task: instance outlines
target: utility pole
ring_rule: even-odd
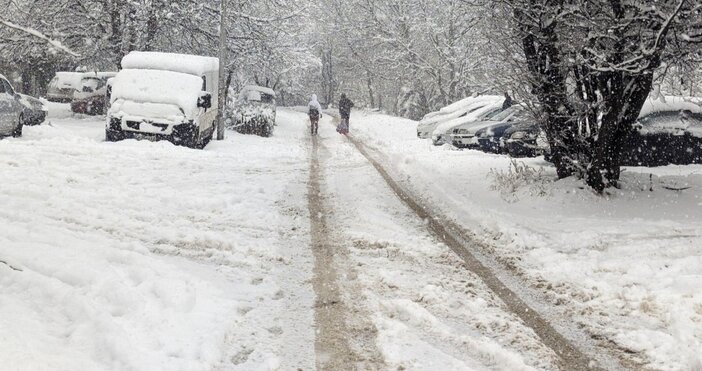
[[[226,15],[227,5],[227,0],[220,0],[220,21],[219,30],[220,34],[219,57],[219,81],[218,88],[219,92],[218,101],[217,130],[217,140],[224,140],[224,110],[226,105],[226,101],[225,97],[227,92],[226,81],[227,49]]]

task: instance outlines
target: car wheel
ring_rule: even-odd
[[[18,118],[18,124],[12,132],[12,136],[15,137],[21,137],[22,135],[23,128],[24,124],[24,115],[20,114],[20,115]]]

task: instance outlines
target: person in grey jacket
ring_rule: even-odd
[[[312,94],[311,100],[308,104],[308,115],[310,119],[311,125],[311,135],[317,135],[319,123],[319,120],[321,116],[322,107],[318,101],[316,94]]]

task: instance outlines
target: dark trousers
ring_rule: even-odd
[[[318,131],[319,122],[319,118],[317,117],[310,117],[311,127],[311,134],[315,135]]]

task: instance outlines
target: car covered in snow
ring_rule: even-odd
[[[485,117],[491,116],[502,110],[503,101],[503,97],[487,96],[482,99],[478,100],[470,106],[465,115],[443,122],[436,126],[436,127],[432,133],[432,144],[437,146],[452,142],[451,134],[454,128],[459,126],[466,125],[482,120]]]
[[[23,125],[38,125],[42,123],[46,119],[48,112],[48,107],[40,100],[34,97],[20,93],[20,102],[23,106]]]
[[[439,125],[444,122],[467,116],[469,111],[474,108],[475,104],[484,100],[497,99],[502,98],[498,96],[488,96],[473,96],[465,98],[442,108],[438,111],[429,113],[422,118],[417,126],[417,134],[418,138],[425,139],[431,138],[432,134],[437,127]]]
[[[231,99],[227,106],[226,119],[227,126],[244,134],[254,134],[266,137],[272,135],[275,124],[276,116],[276,93],[270,88],[253,85],[249,85],[244,87],[235,99]]]
[[[119,72],[112,82],[110,105],[107,117],[106,141],[115,141],[127,138],[142,138],[156,140],[166,139],[176,144],[196,148],[202,148],[211,140],[216,126],[215,123],[218,112],[218,58],[191,55],[153,52],[131,52],[121,60],[123,69]]]
[[[683,164],[702,163],[702,106],[698,103],[682,97],[667,96],[661,99],[648,99],[644,104],[638,118],[631,131],[627,136],[620,157],[623,166],[661,166],[671,164]]]
[[[80,89],[81,81],[84,73],[80,72],[57,72],[50,82],[48,88],[46,96],[47,100],[54,102],[66,103],[70,103],[73,99],[75,91]]]
[[[117,75],[117,72],[90,72],[84,74],[81,79],[80,86],[74,93],[71,105],[71,110],[76,113],[83,113],[91,115],[99,115],[105,113],[105,98],[107,91],[107,80]]]
[[[7,78],[0,74],[0,137],[9,136],[18,137],[22,135],[22,131],[24,119],[24,110],[25,106],[21,103],[21,96],[17,94]]]

